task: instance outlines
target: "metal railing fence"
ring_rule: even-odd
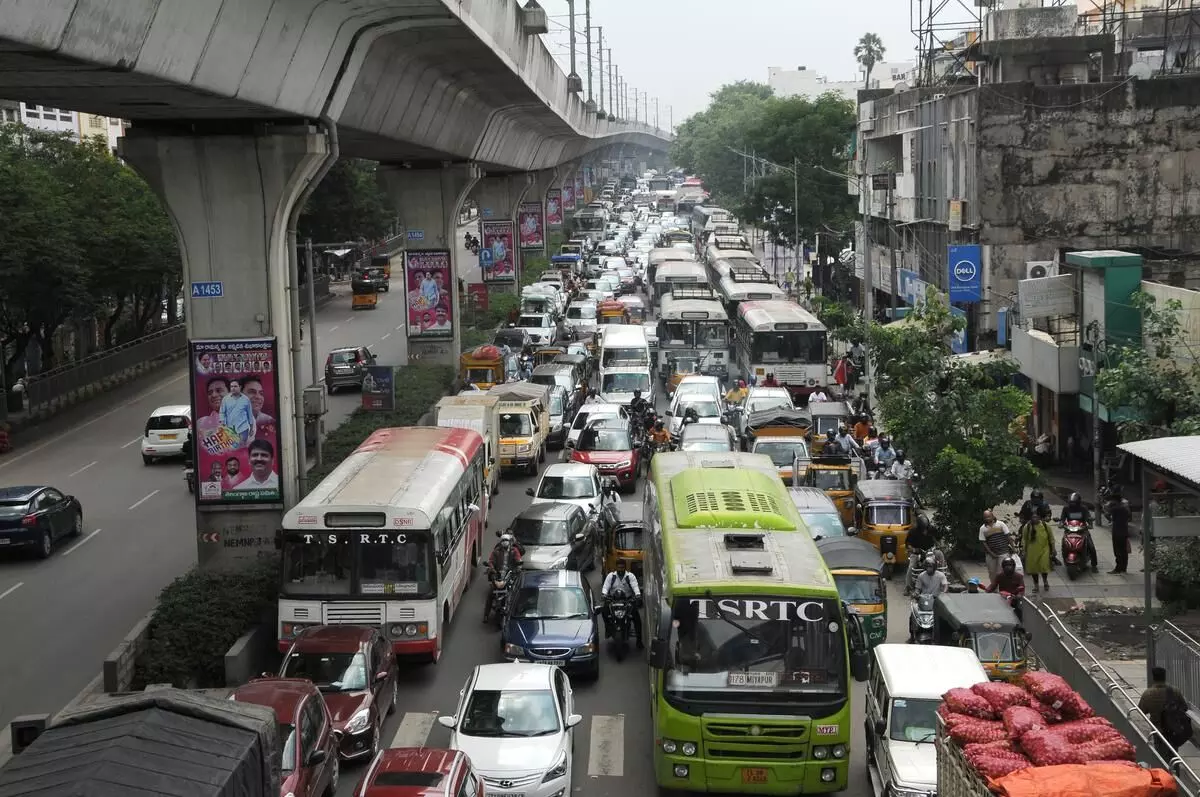
[[[1154,626],[1153,645],[1151,656],[1153,663],[1166,669],[1168,682],[1182,693],[1191,707],[1200,707],[1200,643],[1169,621],[1162,621]]]

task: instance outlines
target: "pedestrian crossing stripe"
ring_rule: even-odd
[[[587,770],[588,777],[622,777],[624,773],[624,715],[593,715],[590,722]],[[393,748],[426,746],[429,742],[429,737],[436,723],[438,713],[407,712],[403,716],[389,746]],[[575,765],[577,770],[582,762],[576,760]]]

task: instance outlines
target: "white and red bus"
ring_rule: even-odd
[[[380,627],[399,655],[436,662],[440,658],[445,630],[460,603],[481,553],[482,533],[486,520],[484,482],[485,444],[478,432],[470,429],[435,427],[405,427],[378,429],[284,517],[281,534],[282,572],[279,605],[279,649],[286,650],[297,632],[311,625],[354,624]]]

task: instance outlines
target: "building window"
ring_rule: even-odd
[[[18,122],[18,109],[6,108],[3,111],[3,117],[5,122]]]
[[[37,106],[26,106],[25,113],[27,117],[36,119],[41,117],[37,110]]]
[[[89,128],[104,130],[105,128],[105,118],[97,116],[89,116]]]

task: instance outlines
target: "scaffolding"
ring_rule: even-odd
[[[980,0],[910,0],[910,30],[917,39],[917,66],[915,72],[917,85],[927,87],[951,84],[962,79],[977,79],[974,65],[965,59],[966,50],[981,36],[983,15],[977,4]]]

